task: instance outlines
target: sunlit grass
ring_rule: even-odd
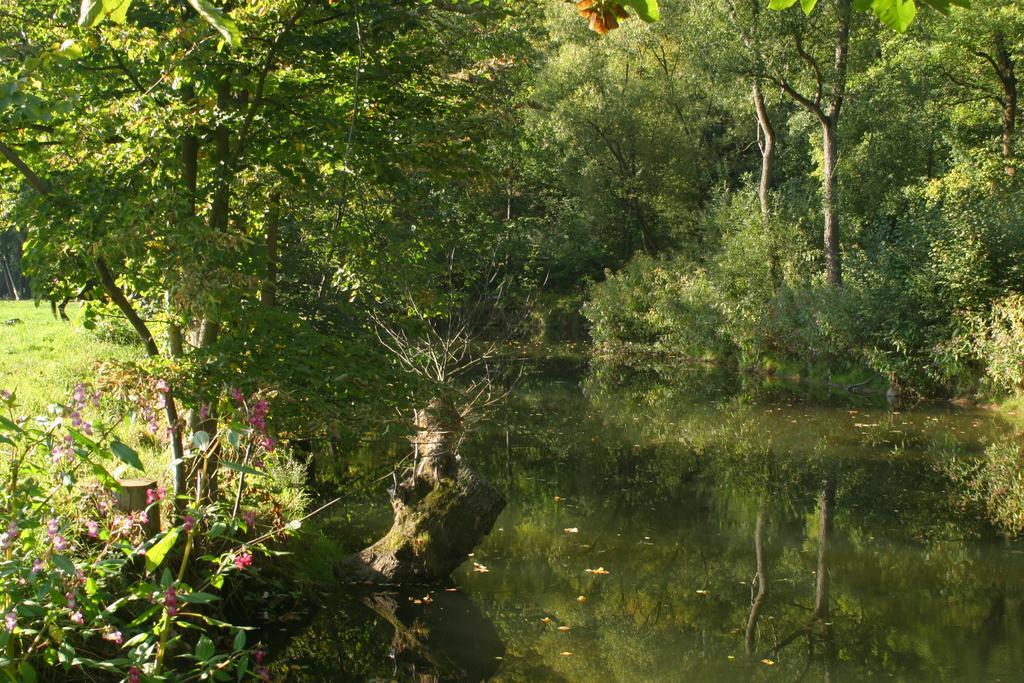
[[[0,389],[16,392],[19,413],[26,415],[44,415],[49,404],[67,402],[77,382],[91,382],[100,363],[115,361],[132,361],[142,357],[141,347],[116,344],[103,340],[81,326],[81,308],[76,304],[69,305],[67,311],[71,321],[59,321],[52,316],[49,306],[25,302],[0,301]],[[139,451],[149,476],[165,479],[166,465],[162,447],[146,432],[143,423],[126,421],[115,432],[116,437]],[[137,471],[128,469],[117,473],[124,476],[140,476]],[[14,319],[20,322],[6,324]]]

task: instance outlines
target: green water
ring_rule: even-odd
[[[285,680],[727,681],[748,680],[823,680],[974,681],[1021,680],[1024,664],[1024,548],[997,532],[986,504],[973,493],[971,470],[989,445],[1019,438],[1011,426],[986,413],[937,405],[893,406],[877,399],[785,388],[744,387],[741,379],[690,373],[666,379],[607,369],[584,376],[551,368],[528,375],[506,408],[468,439],[463,452],[507,496],[508,504],[491,535],[454,577],[453,590],[332,594],[276,656],[275,674]],[[347,513],[367,537],[386,528],[386,494],[381,490],[374,509],[354,508]],[[756,600],[759,563],[766,593]]]

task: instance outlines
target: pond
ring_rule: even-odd
[[[432,590],[332,593],[276,653],[273,671],[280,680],[734,681],[739,680],[1019,680],[1024,660],[1024,548],[1000,535],[977,485],[978,463],[990,445],[1020,438],[1009,424],[988,413],[941,404],[902,406],[850,393],[758,384],[706,371],[664,370],[660,376],[609,367],[584,373],[554,364],[528,375],[504,409],[469,438],[462,452],[504,493],[509,503],[488,539],[456,573],[451,586]],[[370,506],[353,505],[343,514],[353,547],[387,528],[387,501],[383,483]]]

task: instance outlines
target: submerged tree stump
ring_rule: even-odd
[[[335,570],[341,580],[378,583],[435,583],[445,580],[469,555],[490,531],[506,503],[501,494],[470,467],[455,453],[462,438],[456,412],[438,402],[432,402],[426,409],[417,411],[416,461],[392,490],[393,524],[388,533],[374,544],[342,562]]]
[[[378,583],[435,583],[445,580],[464,561],[490,531],[506,503],[501,494],[467,465],[459,463],[454,477],[444,478],[412,506],[397,501],[395,519],[389,532],[375,543],[342,563],[337,570],[340,579]]]

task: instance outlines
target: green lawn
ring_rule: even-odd
[[[73,321],[65,322],[54,319],[47,304],[36,305],[32,302],[18,302],[0,301],[0,388],[16,391],[19,403],[26,413],[35,414],[45,411],[46,404],[66,401],[75,383],[80,380],[90,380],[96,363],[112,360],[130,360],[140,355],[136,349],[102,341],[79,324],[80,308],[75,303],[68,306],[68,314]],[[3,323],[13,319],[22,321],[11,326]]]
[[[116,360],[129,361],[141,357],[141,348],[105,342],[80,325],[81,310],[77,304],[68,305],[67,313],[72,320],[67,322],[54,319],[47,304],[36,305],[32,302],[0,301],[0,388],[16,392],[19,413],[27,415],[44,414],[48,404],[68,402],[76,381],[91,381],[97,363]],[[139,452],[149,475],[165,479],[166,465],[162,447],[138,424],[126,423],[115,432],[119,438]],[[121,474],[134,477],[139,472],[127,471]],[[4,323],[14,319],[21,321],[10,325]]]

